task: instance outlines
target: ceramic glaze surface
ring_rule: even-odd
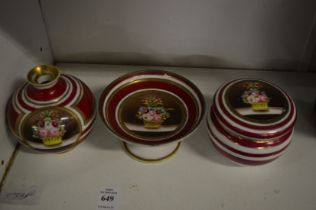
[[[217,90],[207,120],[209,135],[215,148],[225,156],[238,163],[249,165],[258,165],[270,162],[283,154],[285,150],[290,144],[293,133],[296,116],[296,109],[293,100],[280,88],[266,81],[253,79],[238,79],[230,82],[224,85]]]
[[[104,90],[99,102],[99,107],[101,116],[105,124],[110,130],[124,141],[135,143],[151,145],[157,145],[179,140],[186,136],[196,128],[200,121],[204,111],[204,101],[200,92],[191,82],[180,76],[166,71],[141,71],[131,73],[123,76],[114,81]]]
[[[107,128],[121,140],[125,142],[125,149],[135,158],[140,160],[157,161],[165,158],[176,152],[180,145],[178,142],[182,140],[194,131],[201,121],[204,111],[204,100],[202,95],[198,89],[193,83],[179,75],[171,72],[156,70],[134,72],[124,75],[114,81],[106,87],[101,96],[99,102],[99,110],[102,118]]]
[[[12,95],[7,107],[7,121],[11,130],[18,138],[21,143],[33,149],[44,151],[63,151],[71,148],[79,143],[92,130],[92,126],[96,115],[95,110],[95,99],[90,89],[82,81],[75,77],[70,75],[60,74],[59,70],[53,66],[43,66],[45,65],[32,68],[27,77],[29,82],[25,84]]]

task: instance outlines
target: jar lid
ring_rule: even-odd
[[[212,107],[214,113],[221,123],[230,130],[247,138],[272,138],[283,135],[284,133],[293,128],[296,117],[296,111],[294,103],[290,97],[280,88],[272,84],[262,80],[252,79],[238,79],[230,82],[220,88],[216,93],[214,99],[214,103]]]

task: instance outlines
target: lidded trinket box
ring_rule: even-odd
[[[171,72],[156,70],[150,70],[146,71],[139,71],[126,74],[115,80],[106,87],[101,96],[99,103],[99,111],[104,123],[108,129],[124,142],[124,146],[127,152],[133,157],[139,160],[146,161],[158,161],[169,157],[176,152],[180,145],[180,141],[182,140],[194,131],[201,121],[204,111],[204,100],[202,95],[197,87],[193,83],[181,76]]]
[[[260,165],[271,161],[282,155],[290,143],[293,132],[296,119],[296,109],[293,100],[289,97],[287,93],[277,86],[263,80],[249,79],[240,79],[229,82],[218,89],[214,97],[212,105],[207,117],[209,135],[215,148],[224,155],[234,161],[242,164],[251,165]]]
[[[57,67],[50,65],[39,65],[30,70],[27,76],[28,82],[16,91],[11,97],[7,106],[7,121],[10,129],[23,145],[36,150],[52,152],[59,152],[67,150],[73,147],[82,141],[89,133],[92,129],[96,114],[94,97],[87,85],[77,78],[71,75],[61,74]]]

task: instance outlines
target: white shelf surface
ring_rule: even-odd
[[[0,209],[46,210],[65,209],[96,209],[98,190],[103,187],[113,187],[119,190],[119,205],[117,209],[124,210],[162,210],[169,210],[179,209],[183,210],[238,209],[248,210],[264,209],[293,210],[302,209],[307,210],[316,208],[316,163],[316,114],[313,109],[314,101],[316,97],[316,74],[311,73],[237,70],[147,67],[73,64],[59,64],[62,72],[72,74],[78,77],[88,84],[94,92],[97,99],[106,85],[119,76],[130,71],[148,69],[162,69],[172,71],[182,75],[194,82],[204,94],[208,111],[215,90],[222,84],[236,78],[257,78],[267,80],[279,85],[291,95],[297,105],[298,117],[292,143],[283,156],[271,163],[262,166],[244,167],[236,165],[215,151],[208,137],[205,118],[201,123],[197,131],[184,141],[175,156],[168,160],[159,163],[151,164],[139,162],[129,157],[124,151],[120,141],[107,131],[98,116],[94,129],[85,141],[69,152],[62,154],[45,154],[34,152],[22,147],[18,153],[4,185],[3,190],[7,190],[35,185],[39,190],[39,203],[32,205],[16,205],[0,203]]]

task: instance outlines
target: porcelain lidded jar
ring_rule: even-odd
[[[41,65],[35,67],[28,72],[27,79],[29,81],[16,91],[11,97],[7,105],[7,120],[9,128],[22,144],[33,149],[48,152],[59,152],[69,150],[79,143],[89,134],[92,129],[96,114],[94,97],[87,85],[77,78],[71,75],[61,74],[59,70],[56,66],[48,65]]]
[[[100,97],[99,106],[100,115],[108,129],[124,142],[124,146],[127,152],[133,157],[139,160],[146,161],[159,161],[169,157],[175,153],[180,146],[180,142],[195,130],[201,121],[204,111],[204,101],[203,96],[199,90],[192,82],[177,74],[170,72],[159,70],[148,70],[128,73],[120,77],[107,86]]]
[[[296,108],[294,102],[286,92],[277,86],[267,81],[256,79],[239,79],[227,83],[218,89],[214,97],[213,103],[207,117],[209,135],[215,148],[225,156],[234,161],[240,164],[247,165],[261,165],[272,161],[282,155],[290,144],[294,129],[296,118]]]

